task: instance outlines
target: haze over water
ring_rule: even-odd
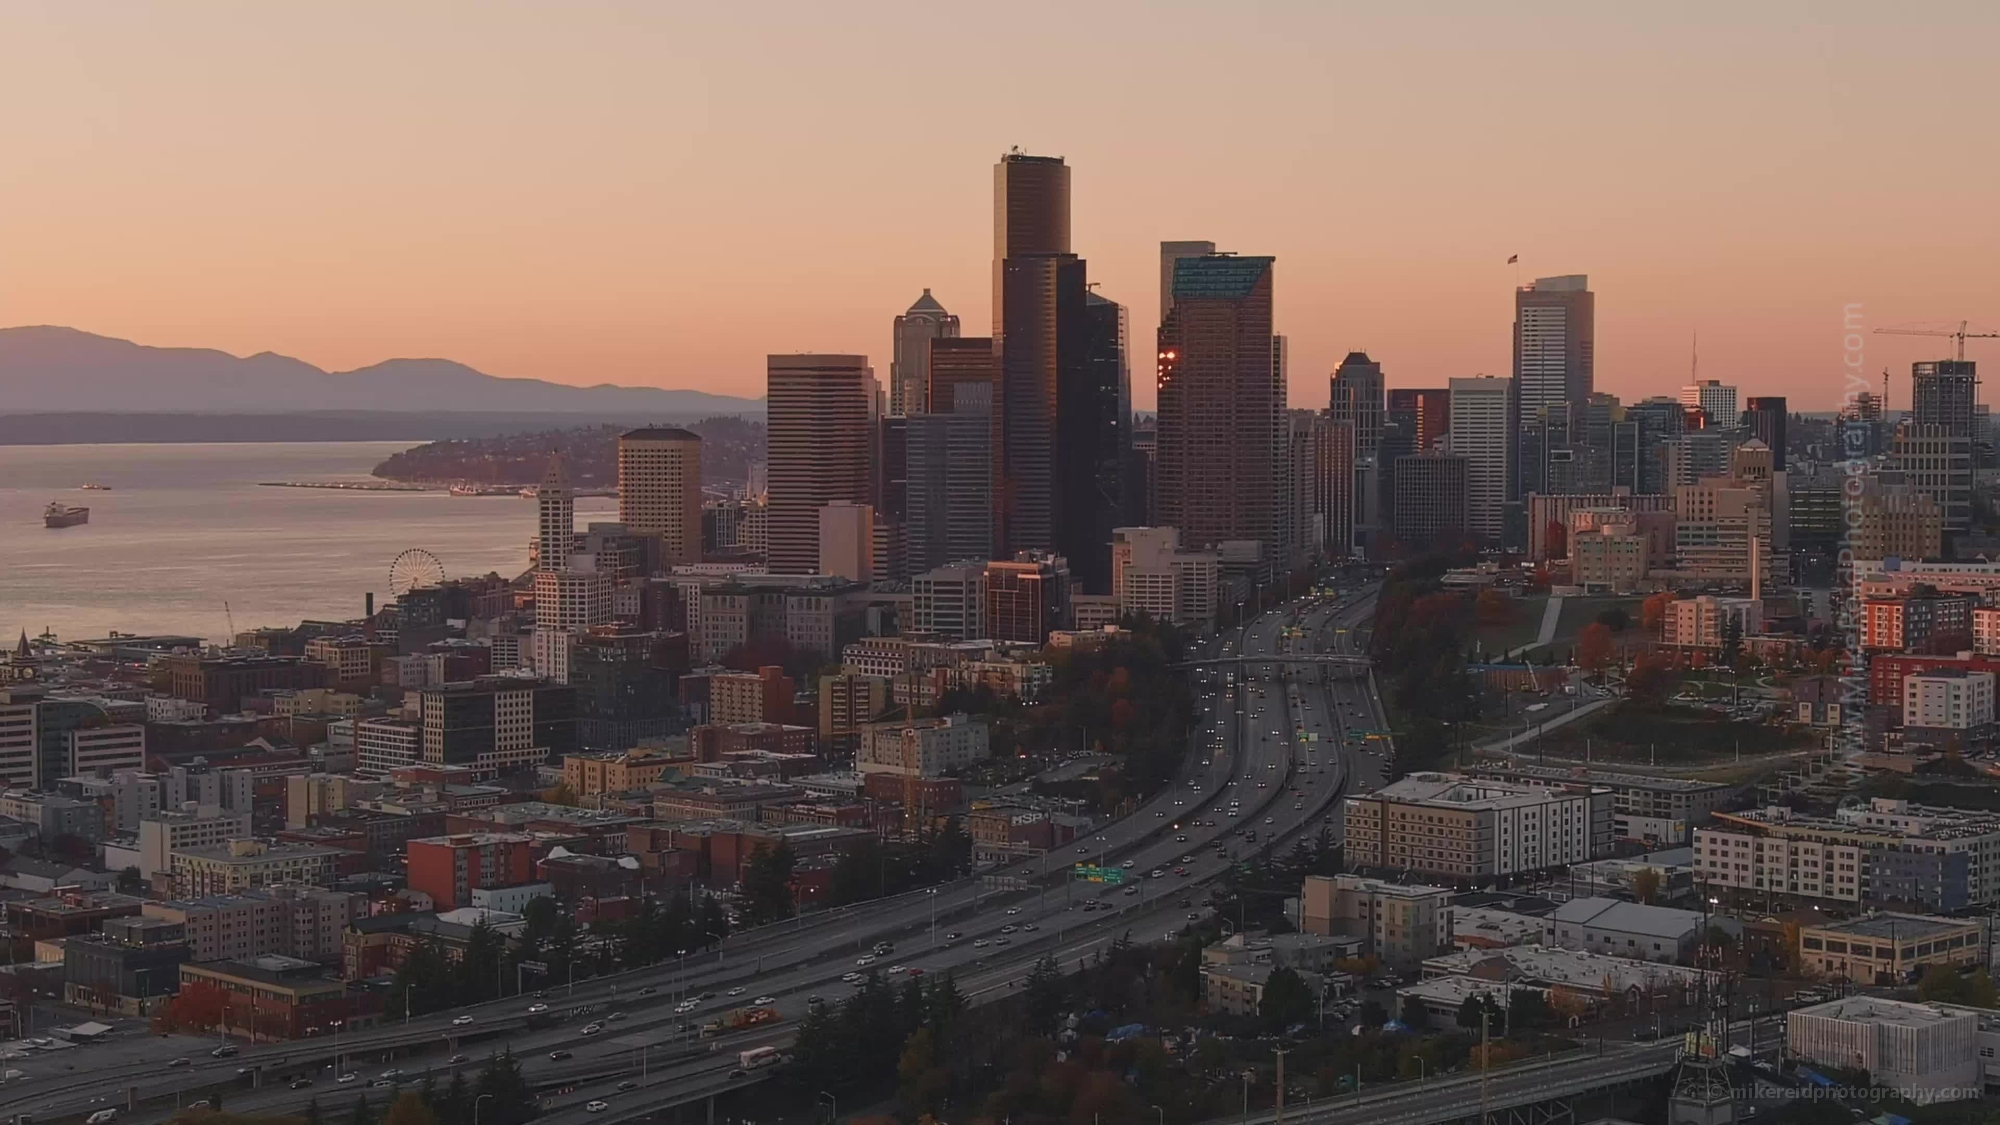
[[[0,638],[52,629],[65,641],[110,633],[183,633],[220,641],[227,635],[226,600],[239,630],[265,625],[295,626],[303,618],[358,618],[369,590],[386,603],[390,562],[404,548],[423,547],[439,557],[451,577],[497,571],[510,577],[525,569],[535,519],[531,502],[514,497],[458,498],[439,492],[405,493],[259,487],[258,481],[368,479],[370,468],[410,442],[0,446]],[[54,500],[91,508],[90,523],[67,529],[44,529],[41,511]],[[615,519],[615,500],[594,497],[576,502],[581,521]],[[81,490],[84,483],[110,485],[111,491]]]

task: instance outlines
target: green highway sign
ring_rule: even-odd
[[[1073,868],[1073,877],[1081,880],[1112,885],[1121,885],[1125,879],[1125,873],[1121,868],[1081,864],[1076,864]]]

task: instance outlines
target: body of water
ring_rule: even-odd
[[[525,569],[536,520],[533,502],[516,497],[459,498],[440,491],[403,493],[260,487],[262,481],[367,479],[370,468],[409,442],[0,446],[0,638],[52,630],[68,641],[112,632],[189,634],[221,641],[228,631],[225,601],[238,629],[361,616],[367,591],[387,603],[390,563],[405,548],[428,549],[453,576],[497,571],[510,577]],[[45,529],[41,513],[52,500],[91,508],[89,524],[61,529]],[[615,520],[615,499],[579,499],[578,516]],[[108,485],[109,492],[80,489],[85,483]]]

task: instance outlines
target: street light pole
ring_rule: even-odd
[[[478,1125],[480,1105],[484,1100],[495,1097],[495,1095],[490,1093],[481,1093],[475,1099],[473,1115],[473,1125]]]

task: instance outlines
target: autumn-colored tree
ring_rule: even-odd
[[[393,1102],[384,1120],[384,1125],[438,1125],[438,1117],[419,1092],[411,1090],[400,1093]]]
[[[1577,660],[1580,666],[1591,672],[1601,671],[1612,655],[1614,642],[1610,628],[1601,622],[1593,622],[1582,630],[1578,637],[1577,650]]]
[[[198,1033],[220,1025],[227,1010],[227,995],[218,985],[205,982],[192,982],[182,986],[172,1001],[154,1017],[154,1029],[161,1032],[185,1032]]]
[[[1475,600],[1475,618],[1479,624],[1492,626],[1509,624],[1515,617],[1514,599],[1496,590],[1488,589],[1480,592]]]
[[[1627,694],[1634,700],[1649,703],[1657,703],[1663,700],[1674,679],[1674,673],[1669,663],[1665,658],[1653,653],[1643,653],[1636,659],[1626,679]]]
[[[1656,868],[1644,867],[1634,874],[1632,886],[1634,897],[1640,904],[1652,904],[1659,891],[1662,880],[1661,874]]]
[[[541,793],[541,799],[548,804],[573,807],[579,805],[579,797],[566,780],[558,782],[555,786]]]
[[[1674,597],[1671,592],[1663,591],[1647,597],[1642,605],[1641,616],[1642,628],[1656,635],[1662,631],[1665,619]]]
[[[1551,520],[1546,526],[1544,552],[1545,556],[1552,559],[1568,558],[1568,529],[1560,520]]]

